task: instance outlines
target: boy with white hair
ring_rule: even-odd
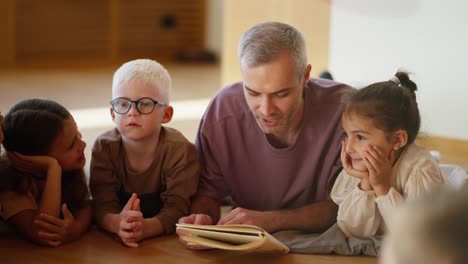
[[[119,236],[124,244],[131,247],[137,247],[139,241],[146,238],[171,233],[175,230],[175,224],[179,218],[189,213],[191,196],[196,192],[200,170],[199,158],[194,146],[179,131],[161,125],[170,122],[174,111],[170,103],[171,79],[169,74],[163,66],[155,61],[147,59],[137,59],[124,64],[114,73],[110,114],[117,127],[98,136],[93,148],[91,164],[90,187],[93,198],[95,220],[100,227]]]

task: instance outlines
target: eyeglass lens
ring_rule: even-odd
[[[156,102],[149,98],[141,98],[135,101],[132,101],[128,99],[124,98],[117,98],[112,101],[113,110],[114,109],[117,113],[122,114],[124,114],[130,111],[131,107],[132,107],[132,103],[135,103],[138,111],[143,114],[148,114],[152,112],[154,110]]]

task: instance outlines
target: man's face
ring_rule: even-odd
[[[255,118],[259,126],[264,133],[280,138],[284,138],[297,127],[302,119],[304,102],[303,99],[303,90],[309,76],[310,70],[308,66],[304,79],[298,79],[294,62],[288,52],[283,52],[273,61],[254,67],[242,69],[244,92],[247,103]]]

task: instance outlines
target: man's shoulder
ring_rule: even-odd
[[[316,78],[310,78],[308,82],[306,87],[312,96],[310,98],[315,101],[326,102],[345,103],[355,89],[348,85],[343,83],[341,83],[331,80]]]
[[[227,103],[236,103],[240,101],[245,101],[243,94],[243,85],[241,81],[224,86],[216,93],[211,102],[213,104],[219,104],[220,102]]]
[[[243,89],[242,82],[237,82],[226,86],[219,90],[210,102],[205,113],[203,117],[203,129],[210,127],[224,121],[242,118],[246,114],[244,113],[249,113],[249,109],[243,93]]]

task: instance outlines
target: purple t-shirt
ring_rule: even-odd
[[[296,143],[286,148],[276,149],[268,141],[265,134],[259,127],[245,100],[241,81],[221,89],[211,101],[201,121],[196,140],[196,144],[202,164],[199,193],[218,200],[230,195],[234,205],[254,210],[275,210],[289,208],[297,208],[326,198],[338,173],[341,169],[340,152],[343,131],[341,127],[341,115],[344,104],[352,89],[345,85],[324,79],[310,79],[305,89],[305,109]]]

